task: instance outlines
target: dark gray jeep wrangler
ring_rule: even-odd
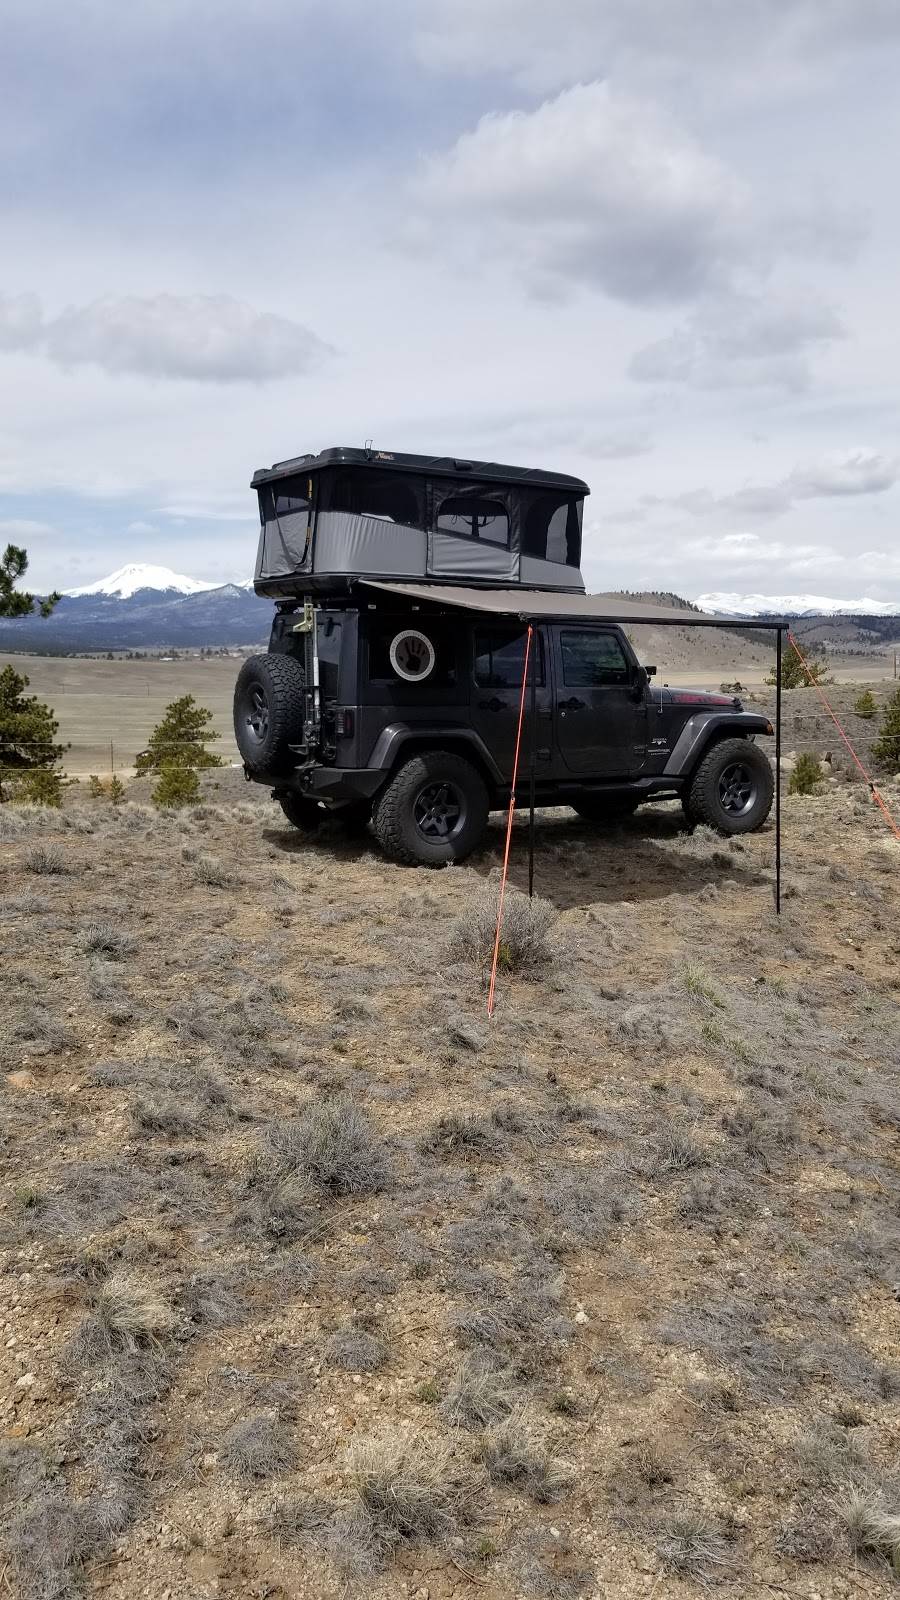
[[[621,625],[594,616],[580,576],[581,505],[588,488],[575,479],[480,463],[379,455],[358,451],[329,451],[318,457],[302,457],[255,475],[262,515],[256,589],[279,599],[267,653],[244,662],[234,699],[235,733],[248,779],[268,785],[292,824],[312,831],[329,814],[358,829],[370,823],[385,852],[397,861],[435,866],[463,859],[480,845],[491,810],[508,806],[525,670],[526,615],[534,619],[525,695],[518,796],[542,806],[567,805],[599,824],[626,815],[645,800],[680,797],[688,818],[729,834],[758,830],[768,817],[773,795],[772,765],[754,737],[772,733],[771,724],[732,696],[654,687],[654,668],[641,666]]]

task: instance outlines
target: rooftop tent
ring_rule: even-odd
[[[260,537],[254,583],[257,593],[279,599],[332,591],[358,579],[462,580],[474,585],[539,585],[562,591],[584,590],[580,569],[582,508],[588,485],[565,475],[486,463],[339,448],[296,458],[256,472],[252,481],[260,501]]]

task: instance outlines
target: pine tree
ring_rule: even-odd
[[[36,698],[24,695],[30,680],[9,665],[0,670],[0,802],[9,798],[10,781],[18,778],[27,790],[27,774],[41,772],[60,779],[57,767],[66,747],[56,742],[58,723],[49,707]],[[35,793],[40,803],[58,804],[58,799],[49,801]],[[43,779],[44,795],[49,794],[50,788]],[[42,787],[42,780],[36,780],[37,790]]]
[[[139,775],[153,774],[160,776],[166,768],[180,768],[194,772],[223,765],[221,758],[206,748],[208,742],[218,739],[219,735],[208,728],[213,713],[195,703],[193,695],[186,695],[171,703],[166,709],[164,717],[151,734],[147,749],[136,757],[136,770]]]
[[[35,608],[35,597],[28,592],[15,589],[15,583],[25,575],[28,565],[27,555],[24,549],[9,544],[0,560],[0,617],[13,618],[31,614]],[[48,617],[61,597],[57,592],[37,603],[41,617]]]
[[[854,709],[857,715],[866,720],[871,720],[875,716],[877,708],[875,699],[870,690],[867,689],[858,697],[854,705]]]
[[[782,658],[781,687],[785,689],[803,688],[810,686],[810,679],[816,684],[828,684],[834,682],[833,678],[826,676],[826,663],[813,657],[806,657],[804,663],[788,642],[784,650]],[[776,670],[774,669],[765,679],[766,684],[774,686],[777,682]]]
[[[883,768],[891,772],[900,771],[900,688],[891,695],[882,712],[880,736],[873,747],[873,755],[876,762]]]
[[[815,789],[823,780],[824,775],[818,758],[813,754],[804,752],[800,754],[790,777],[789,788],[789,794],[808,795],[814,793]]]
[[[158,781],[152,792],[153,803],[159,807],[178,807],[196,804],[200,799],[199,779],[197,772],[193,769],[178,765],[165,764],[160,768]]]

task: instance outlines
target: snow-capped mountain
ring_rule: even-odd
[[[270,628],[273,603],[257,598],[251,579],[215,585],[151,564],[129,564],[101,580],[66,591],[49,618],[27,617],[0,620],[0,649],[61,653],[138,649],[219,647],[264,644]]]
[[[108,576],[91,584],[64,591],[68,598],[80,598],[90,596],[102,596],[121,599],[130,599],[140,591],[147,590],[167,594],[175,593],[186,595],[212,590],[218,585],[178,574],[165,567],[149,564],[127,564]]]
[[[810,616],[900,616],[900,598],[895,602],[883,602],[865,598],[845,601],[814,595],[779,595],[771,596],[756,594],[745,595],[729,592],[714,592],[699,596],[695,602],[702,611],[737,617],[775,615],[791,617]]]

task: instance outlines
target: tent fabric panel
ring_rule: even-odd
[[[436,577],[473,577],[493,581],[516,581],[518,574],[518,551],[485,541],[458,537],[454,535],[434,531],[428,535],[428,573]]]
[[[532,585],[584,590],[584,584],[580,568],[560,563],[553,562],[522,554],[520,561],[520,580],[523,585]]]
[[[426,537],[424,530],[370,516],[338,511],[320,511],[317,518],[314,546],[314,569],[316,573],[407,574],[425,577]]]
[[[305,510],[299,513],[287,513],[277,518],[269,518],[262,524],[256,564],[255,581],[284,577],[303,570],[303,558],[307,543],[308,514]]]

